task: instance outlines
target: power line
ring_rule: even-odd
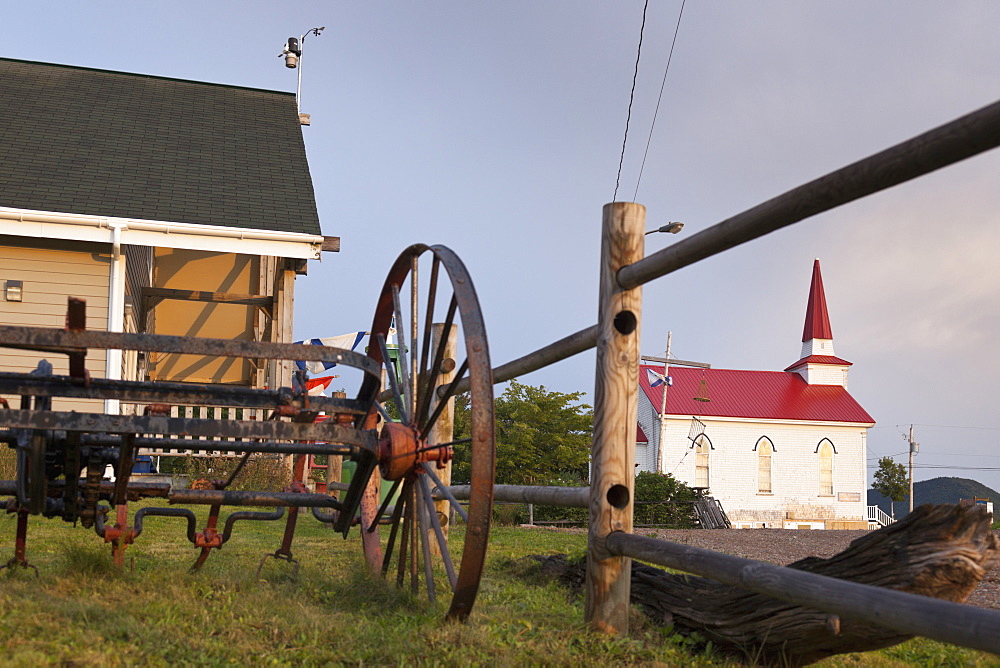
[[[663,77],[655,110],[646,144],[633,198],[634,202],[637,198],[637,194],[653,133],[669,69],[677,38],[686,0],[682,0],[682,2],[677,21]]]
[[[648,0],[646,0],[644,6],[635,67],[628,108],[627,117],[618,173],[616,180],[616,184],[612,201],[617,201],[617,191],[619,187],[629,127],[632,106],[636,84],[642,45],[646,15],[648,4]]]

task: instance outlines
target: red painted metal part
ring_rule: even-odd
[[[673,385],[667,394],[667,415],[737,417],[788,420],[816,420],[836,422],[871,423],[876,422],[842,386],[809,385],[797,374],[778,371],[754,371],[719,369],[695,369],[677,366],[670,369]],[[655,388],[650,387],[647,373],[641,371],[639,375],[640,388],[658,412],[661,405],[662,385]],[[702,377],[706,382],[710,402],[695,401]],[[663,373],[661,366],[649,366],[654,372]]]

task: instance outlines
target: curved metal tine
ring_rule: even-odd
[[[386,551],[383,558],[382,571],[382,576],[386,577],[390,567],[392,554],[395,543],[396,537],[400,524],[400,519],[405,506],[405,497],[408,490],[409,482],[405,482],[402,492],[399,497],[394,509],[391,519],[391,526],[390,535],[387,544]],[[372,526],[378,527],[377,523]]]
[[[419,432],[423,435],[429,434],[434,424],[447,405],[449,399],[451,398],[458,383],[463,377],[468,368],[468,359],[466,359],[460,367],[451,383],[447,386],[443,395],[439,397],[439,400],[434,412],[424,425],[420,427]]]
[[[428,289],[428,299],[426,309],[425,327],[424,328],[420,359],[420,374],[422,377],[427,370],[427,359],[429,351],[433,321],[434,311],[436,304],[436,298],[437,284],[440,262],[438,257],[434,255],[429,284]]]
[[[436,386],[447,342],[446,334],[439,341],[431,367],[424,386],[424,391],[422,395],[415,422],[419,424],[428,413],[432,394]],[[453,293],[443,328],[445,334],[451,331],[457,307],[457,296]]]
[[[381,506],[380,507],[377,512],[373,523],[367,530],[368,533],[373,533],[378,527],[380,521],[395,493],[402,481],[402,478],[394,482]]]
[[[432,498],[429,485],[423,475],[418,477],[418,482],[420,486],[423,497],[428,508],[429,518],[435,533],[442,558],[449,580],[452,591],[456,590],[457,584],[457,577],[445,537],[439,520],[437,516],[437,511]]]
[[[436,475],[428,463],[422,465],[427,474],[432,478],[437,488],[441,493],[449,502],[456,511],[463,519],[464,521],[468,522],[468,515],[457,500],[448,489]]]
[[[394,366],[388,353],[388,349],[383,335],[379,332],[376,337],[379,346],[383,357],[383,363],[387,371],[387,375],[389,382],[397,408],[400,412],[400,418],[403,423],[408,422],[408,418],[398,384],[395,372]]]
[[[432,604],[436,601],[433,565],[431,559],[431,553],[428,535],[430,528],[430,511],[434,509],[432,503],[429,508],[427,503],[418,497],[417,501],[418,515],[418,530],[421,547],[428,598]]]
[[[396,323],[397,342],[398,348],[397,348],[402,388],[402,390],[408,408],[412,394],[412,389],[408,363],[405,330],[401,316],[401,312],[399,286],[393,284],[392,292],[394,311]],[[410,413],[407,409],[405,414],[409,415]],[[403,420],[404,424],[410,420]]]

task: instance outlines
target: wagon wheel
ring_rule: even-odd
[[[377,305],[367,353],[384,368],[388,387],[380,395],[388,409],[375,405],[386,421],[380,432],[378,479],[392,481],[392,489],[380,505],[376,494],[368,494],[362,504],[362,530],[367,561],[401,586],[407,581],[415,594],[422,585],[430,599],[452,597],[447,617],[463,620],[469,615],[477,593],[483,569],[492,514],[495,455],[494,434],[493,381],[484,326],[475,290],[463,263],[449,248],[417,244],[404,251],[390,270]],[[457,549],[463,532],[459,528],[446,537],[431,497],[439,482],[437,474],[452,457],[456,446],[468,454],[469,472],[461,482],[471,484],[468,512],[452,498],[450,504],[465,522],[464,545]],[[463,377],[470,382],[471,438],[440,444],[428,443],[430,432]],[[457,331],[458,353],[455,361],[444,357],[444,345],[431,345],[431,324],[444,323],[446,332],[453,325]],[[396,322],[397,364],[390,355],[390,326]],[[455,381],[443,386],[440,374],[455,368]],[[382,541],[371,540],[378,535],[378,522],[389,525]],[[426,288],[420,281],[428,275]],[[374,412],[368,424],[374,426]]]

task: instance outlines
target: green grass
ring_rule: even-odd
[[[41,578],[21,569],[0,571],[0,641],[4,665],[170,665],[174,664],[379,665],[740,665],[710,649],[653,627],[640,613],[633,613],[631,634],[623,639],[588,633],[583,623],[583,601],[537,573],[524,557],[529,554],[582,553],[587,539],[583,533],[493,527],[489,561],[474,614],[466,625],[444,622],[445,604],[432,605],[367,574],[356,529],[346,541],[305,514],[300,517],[293,553],[302,562],[297,578],[290,564],[268,559],[258,582],[254,574],[261,557],[279,547],[284,523],[238,523],[232,540],[211,556],[199,574],[187,572],[197,553],[184,537],[184,522],[176,518],[147,517],[144,533],[126,553],[127,568],[121,572],[111,565],[110,549],[92,532],[57,521],[31,518],[27,558],[40,569]],[[881,652],[837,658],[822,665],[990,665],[995,657],[919,639]],[[15,518],[0,516],[0,542],[12,555]]]

